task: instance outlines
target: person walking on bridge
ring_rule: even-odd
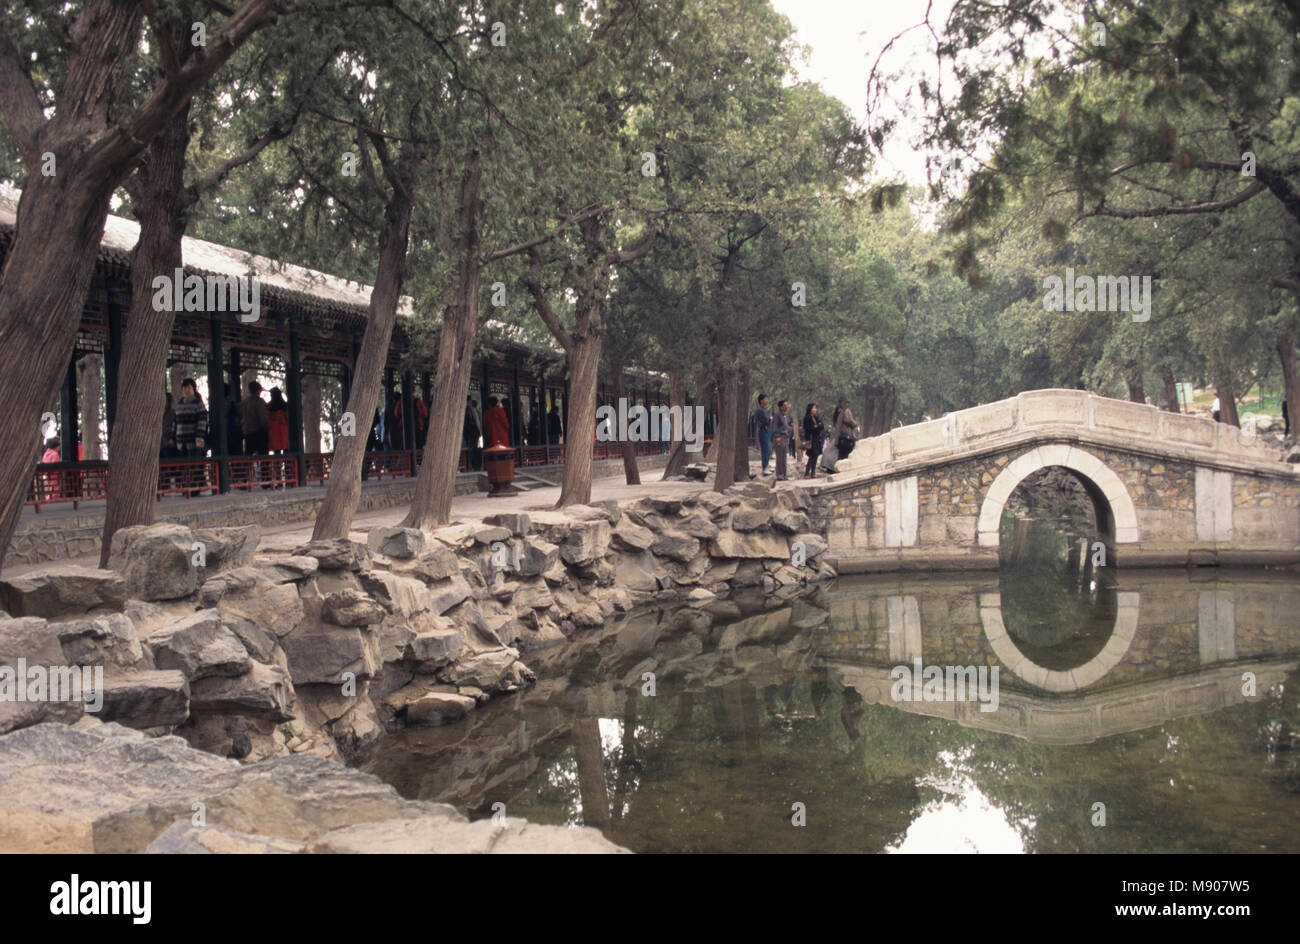
[[[839,460],[846,458],[853,450],[860,432],[859,428],[846,400],[841,399],[836,409],[834,435]]]
[[[817,464],[822,452],[825,435],[825,426],[818,413],[818,407],[816,403],[808,403],[802,425],[808,458],[804,475],[804,479],[816,479]]]

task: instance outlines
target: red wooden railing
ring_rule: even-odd
[[[46,505],[71,502],[75,509],[81,502],[105,499],[107,494],[107,461],[39,464],[32,480],[25,503],[39,512]],[[227,459],[231,489],[248,490],[259,488],[295,487],[301,484],[322,484],[328,481],[334,455],[323,453],[303,456],[303,476],[300,484],[296,458],[283,456]],[[217,459],[172,459],[160,461],[157,496],[219,494],[220,464]],[[366,478],[375,480],[414,476],[423,457],[423,450],[416,452],[414,467],[411,453],[403,451],[369,452],[365,454]],[[565,445],[514,446],[516,464],[522,468],[562,464],[565,458]],[[594,446],[594,459],[601,460],[621,458],[621,444],[596,442]],[[646,456],[669,452],[670,443],[645,442],[637,444],[637,455]],[[460,472],[469,472],[469,452],[461,448],[458,463]]]

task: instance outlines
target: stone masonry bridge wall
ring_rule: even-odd
[[[1000,512],[1018,484],[1038,469],[1063,465],[1078,477],[1094,502],[1101,537],[1114,551],[1119,566],[1184,566],[1190,564],[1300,564],[1300,472],[1233,427],[1078,391],[1044,389],[960,412],[863,441],[825,484],[811,486],[814,524],[823,530],[841,571],[935,570],[997,567]]]

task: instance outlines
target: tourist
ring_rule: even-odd
[[[553,445],[557,445],[561,444],[563,436],[563,425],[558,403],[552,403],[547,419],[548,443]]]
[[[816,479],[817,464],[822,452],[825,433],[825,427],[818,413],[818,406],[814,403],[808,403],[802,425],[806,453],[808,457],[804,475],[804,479]]]
[[[266,401],[262,399],[260,395],[263,388],[255,379],[248,384],[248,395],[237,405],[237,413],[243,436],[244,455],[265,455],[269,449],[269,413]]]
[[[773,417],[773,435],[776,463],[776,475],[777,481],[787,481],[787,451],[794,433],[793,417],[790,413],[788,400],[783,400],[778,401],[776,413]]]
[[[467,450],[468,458],[467,464],[470,471],[479,471],[482,467],[483,428],[477,404],[472,397],[467,396],[462,437],[463,447]]]
[[[415,412],[416,426],[416,449],[423,449],[426,441],[429,418],[429,411],[428,404],[423,396],[413,399]]]
[[[279,387],[271,389],[270,402],[267,408],[268,416],[268,449],[273,454],[285,455],[289,448],[289,435],[287,403]]]
[[[174,408],[174,434],[178,453],[184,458],[200,459],[205,456],[208,425],[208,412],[192,378],[187,378],[182,382],[181,395]],[[186,497],[191,498],[194,492],[206,486],[206,469],[187,467],[182,483]]]
[[[842,398],[836,408],[835,437],[838,456],[840,460],[845,458],[853,451],[860,430],[846,401]]]
[[[184,457],[201,458],[206,454],[206,438],[208,419],[208,413],[193,379],[187,377],[182,383],[181,396],[174,408],[174,437],[179,454]]]
[[[1211,409],[1213,418],[1215,422],[1221,422],[1221,404],[1220,397],[1216,395],[1213,401]]]
[[[499,403],[496,397],[489,397],[488,408],[484,413],[485,443],[489,446],[508,446],[510,442],[509,421],[505,410]]]
[[[42,492],[44,500],[58,499],[62,497],[61,480],[60,472],[52,471],[39,476],[43,484]],[[61,440],[56,436],[46,440],[45,448],[40,460],[41,464],[57,463],[62,461],[61,452]]]
[[[772,426],[772,417],[767,407],[768,397],[764,394],[760,393],[757,401],[758,405],[754,413],[754,420],[757,430],[757,437],[759,442],[761,459],[761,475],[767,475],[773,447]]]

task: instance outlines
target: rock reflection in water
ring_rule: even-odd
[[[538,683],[451,726],[395,734],[365,766],[409,797],[446,801],[481,817],[502,801],[510,814],[548,823],[585,823],[635,851],[1300,851],[1300,772],[1285,734],[1299,730],[1300,590],[1292,579],[1251,572],[1195,582],[1183,574],[1124,575],[1089,608],[1059,597],[1074,591],[1048,581],[1013,586],[993,575],[844,580],[791,603],[744,596],[700,609],[642,613],[533,656]],[[978,702],[892,701],[889,670],[918,658],[926,665],[1000,667],[999,710],[981,713]],[[1018,610],[1077,614],[1074,627],[1036,635],[1016,631]],[[1107,827],[1091,825],[1093,804],[1106,803]],[[1243,693],[1246,672],[1253,673],[1255,696]],[[807,825],[792,825],[801,808]]]

